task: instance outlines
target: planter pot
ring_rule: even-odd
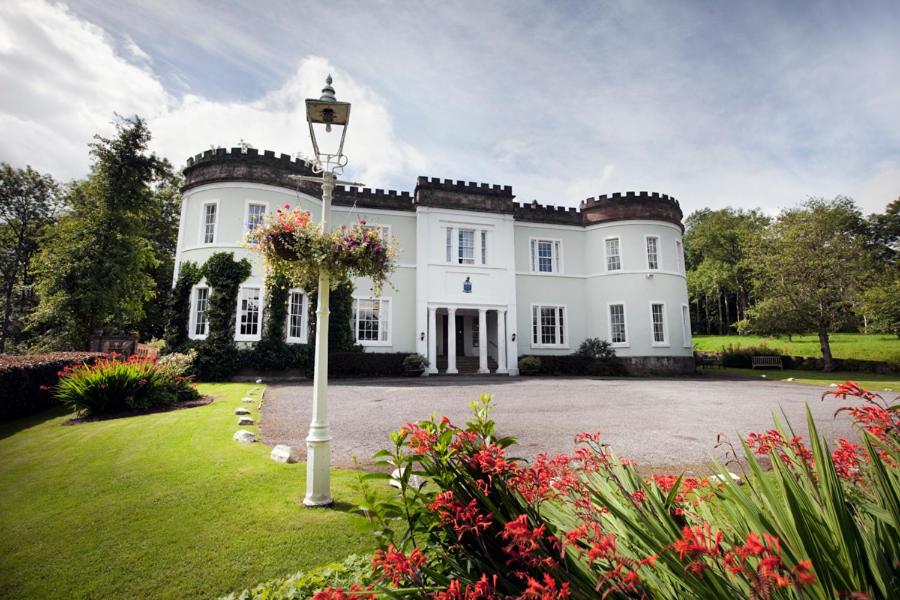
[[[282,234],[277,236],[273,236],[271,240],[273,250],[278,257],[285,260],[297,260],[299,256],[294,247],[295,240],[293,238],[290,234]]]

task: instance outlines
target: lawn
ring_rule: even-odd
[[[900,361],[900,340],[896,336],[868,334],[836,333],[829,336],[832,353],[835,358],[883,361]],[[770,347],[779,349],[785,353],[794,356],[821,357],[818,337],[814,335],[795,335],[789,343],[786,337],[770,338],[758,336],[693,336],[694,350],[713,352],[721,350],[724,346],[731,345],[749,346],[764,343]]]
[[[305,488],[305,464],[280,465],[268,458],[269,448],[261,444],[244,445],[231,440],[238,418],[232,413],[251,386],[240,384],[201,385],[201,391],[217,398],[211,405],[169,412],[68,426],[62,409],[0,426],[0,598],[210,598],[373,548],[374,543],[365,519],[349,511],[355,472],[335,470],[332,481],[339,509],[308,509],[299,505]]]
[[[900,375],[882,375],[870,373],[850,372],[837,372],[827,373],[816,371],[787,369],[783,370],[771,369],[705,368],[700,371],[711,376],[724,375],[757,379],[762,379],[764,375],[766,379],[781,381],[793,378],[793,383],[814,385],[827,387],[832,383],[842,383],[849,380],[857,382],[864,388],[880,392],[887,392],[886,398],[894,398],[890,391],[900,395]]]

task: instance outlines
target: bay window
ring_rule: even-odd
[[[238,311],[236,326],[237,329],[235,339],[239,341],[257,341],[261,339],[261,319],[262,315],[261,298],[261,287],[242,287],[239,292]]]
[[[662,303],[651,303],[652,341],[653,345],[667,345],[667,338],[665,322],[665,305]]]
[[[659,258],[658,254],[659,238],[655,236],[646,236],[647,266],[648,270],[659,270]]]
[[[620,238],[608,238],[605,240],[606,260],[606,265],[607,271],[616,271],[621,270],[622,266],[620,250]]]

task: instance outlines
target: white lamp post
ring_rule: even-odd
[[[330,488],[330,454],[331,440],[327,410],[328,372],[328,337],[329,321],[330,275],[322,270],[319,276],[313,388],[313,407],[309,433],[306,439],[308,449],[306,494],[303,503],[308,507],[333,505]],[[332,80],[329,74],[320,99],[306,99],[306,113],[315,156],[312,166],[314,172],[321,173],[321,177],[294,176],[298,179],[322,184],[322,198],[321,223],[324,231],[329,221],[333,190],[336,184],[363,187],[361,183],[337,181],[336,177],[347,163],[347,157],[342,154],[349,119],[350,103],[336,101]]]

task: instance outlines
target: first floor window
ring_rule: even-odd
[[[481,243],[481,265],[487,264],[487,231],[482,230],[480,233]]]
[[[475,230],[460,229],[458,236],[459,245],[458,250],[458,264],[474,264],[475,244]]]
[[[289,295],[288,306],[287,341],[297,343],[307,343],[307,328],[308,299],[305,293],[299,290],[291,290]]]
[[[388,345],[390,340],[390,299],[359,298],[354,300],[353,309],[353,319],[356,341],[364,345]]]
[[[627,340],[625,320],[625,310],[623,304],[611,304],[609,308],[610,342],[614,344],[626,344]]]
[[[621,270],[620,242],[619,238],[610,238],[605,241],[607,271],[614,271]]]
[[[260,288],[241,288],[240,294],[239,311],[239,335],[252,337],[259,336],[260,332],[261,311],[260,302]]]
[[[687,305],[682,305],[682,315],[683,337],[683,343],[684,347],[692,347],[691,339],[690,316],[689,309]]]
[[[561,272],[560,263],[561,245],[559,241],[553,240],[531,240],[531,261],[532,271],[544,273]]]
[[[659,267],[658,252],[658,246],[659,238],[654,236],[649,236],[646,238],[647,252],[647,261],[648,269],[653,270],[657,270]]]
[[[217,205],[213,203],[204,204],[203,231],[203,244],[211,244],[215,242],[215,234],[217,218]]]
[[[683,246],[681,241],[675,241],[676,253],[676,261],[678,272],[684,274],[685,270],[684,257],[683,250]]]
[[[199,337],[205,337],[208,332],[208,312],[209,288],[203,287],[197,287],[195,291],[194,318],[194,336]]]
[[[564,346],[566,342],[565,331],[565,306],[534,305],[532,309],[532,315],[533,345],[540,346]]]
[[[658,303],[652,303],[651,306],[652,328],[653,334],[653,342],[656,344],[663,344],[666,342],[665,323],[665,315],[664,317],[665,308],[664,304]]]
[[[447,228],[446,233],[446,262],[451,264],[452,260],[452,242],[453,228]]]
[[[267,208],[265,204],[252,203],[248,205],[248,211],[246,227],[247,227],[247,232],[251,232],[262,222]]]

